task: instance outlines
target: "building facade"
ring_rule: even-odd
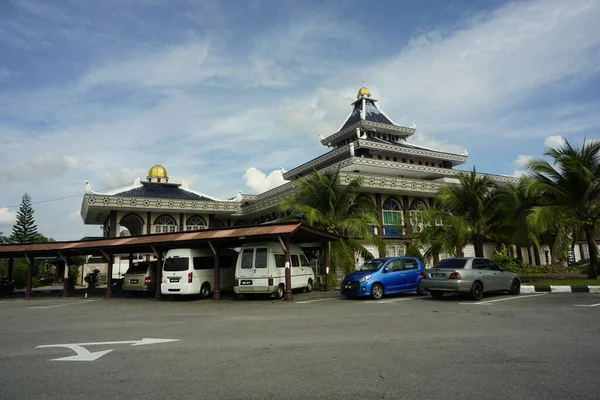
[[[278,207],[281,200],[292,194],[298,178],[309,174],[315,169],[322,172],[338,169],[342,184],[358,178],[362,193],[370,197],[377,206],[381,229],[373,228],[388,242],[387,255],[402,255],[411,238],[409,231],[397,227],[409,225],[419,231],[421,207],[430,207],[437,192],[444,185],[458,183],[456,176],[462,172],[458,167],[467,162],[468,150],[458,154],[444,152],[411,144],[410,137],[416,133],[416,124],[407,127],[396,124],[381,110],[367,88],[363,87],[359,90],[348,117],[336,132],[322,139],[321,143],[329,149],[326,153],[292,169],[282,176],[289,182],[258,195],[237,194],[233,199],[221,200],[195,191],[183,184],[170,182],[165,168],[157,164],[151,168],[145,181],[138,178],[131,187],[107,193],[95,193],[87,181],[80,214],[85,224],[101,225],[104,237],[150,234],[232,226],[255,225],[278,219],[281,215]],[[512,248],[514,254],[520,254],[524,261],[537,265],[549,263],[549,249],[543,248],[538,252],[531,248]],[[487,176],[500,186],[518,182],[517,178],[506,176],[479,173]],[[485,256],[492,257],[495,245],[491,243],[484,247]],[[472,244],[465,249],[465,256],[474,256],[474,249]],[[377,249],[372,245],[369,250],[377,257]],[[581,246],[579,259],[586,250]]]

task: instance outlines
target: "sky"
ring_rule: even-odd
[[[259,193],[282,183],[281,170],[289,170],[328,151],[318,137],[335,133],[351,110],[359,86],[367,86],[383,111],[401,126],[417,122],[417,132],[408,142],[457,154],[468,148],[468,162],[459,169],[518,176],[524,172],[526,161],[567,140],[575,146],[600,135],[600,2],[592,0],[499,1],[391,0],[214,1],[170,0],[0,0],[0,231],[9,236],[23,193],[32,195],[38,232],[61,241],[101,235],[100,227],[83,225],[80,212],[86,179],[98,193],[126,185],[141,177],[155,164],[165,165],[171,181],[185,181],[192,189],[223,200],[241,193]]]

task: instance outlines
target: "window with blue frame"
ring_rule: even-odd
[[[403,216],[404,218],[402,207],[400,202],[393,198],[389,198],[384,202],[383,207],[383,224],[384,236],[402,236]]]

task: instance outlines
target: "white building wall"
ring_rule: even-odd
[[[547,245],[542,245],[540,249],[540,263],[543,265],[552,263],[550,252],[550,247]],[[546,252],[548,255],[548,257],[546,257]]]
[[[582,259],[582,253],[581,255],[580,249],[578,245],[575,245],[573,250],[575,257],[575,261],[581,261]]]
[[[490,259],[494,256],[495,252],[496,245],[494,244],[484,244],[483,247],[483,254],[484,258],[486,258]]]
[[[475,257],[475,249],[473,245],[471,243],[463,248],[463,251],[464,257]]]

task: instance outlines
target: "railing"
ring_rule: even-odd
[[[394,237],[398,237],[403,235],[403,230],[399,227],[395,225],[383,225],[383,236]]]

